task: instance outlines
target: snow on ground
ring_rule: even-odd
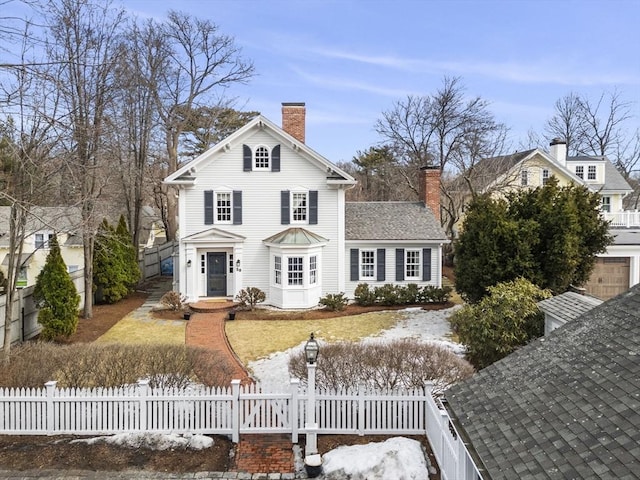
[[[419,307],[406,309],[401,311],[402,317],[391,329],[385,330],[373,337],[368,337],[362,341],[375,342],[393,340],[403,338],[414,338],[426,342],[433,342],[451,349],[454,353],[461,354],[465,351],[463,346],[451,341],[451,328],[447,319],[460,306],[456,306],[448,309],[433,311],[423,310]],[[290,382],[288,371],[288,363],[290,356],[301,350],[306,342],[283,352],[274,353],[267,358],[249,363],[248,368],[253,373],[253,377],[267,390],[284,391],[289,388]]]
[[[153,433],[123,433],[112,435],[73,440],[71,443],[86,443],[90,445],[98,443],[107,443],[130,448],[145,448],[155,450],[184,449],[200,450],[213,447],[213,439],[207,436],[195,434],[191,435],[165,434]]]
[[[429,478],[430,466],[423,451],[422,446],[418,441],[401,437],[394,437],[382,442],[363,445],[342,446],[328,452],[322,457],[322,479],[329,480],[340,480],[344,479],[359,480],[423,480]]]

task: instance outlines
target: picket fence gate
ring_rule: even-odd
[[[238,442],[240,434],[265,433],[291,433],[293,443],[297,443],[299,433],[306,433],[305,427],[308,397],[297,380],[292,380],[288,392],[275,393],[266,391],[255,385],[242,386],[239,380],[232,381],[230,387],[214,388],[196,386],[182,389],[154,389],[144,380],[133,386],[89,389],[57,388],[56,382],[49,382],[42,388],[0,389],[0,434],[39,435],[67,434],[82,435],[111,434],[129,432],[212,434],[230,435],[234,442]],[[426,403],[431,396],[426,389],[407,391],[371,391],[362,388],[342,391],[317,390],[315,396],[315,417],[318,424],[317,434],[388,434],[423,435],[427,432]]]

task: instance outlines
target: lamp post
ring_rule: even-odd
[[[316,364],[319,351],[319,347],[318,343],[315,339],[312,332],[304,348],[308,375],[308,390],[307,417],[305,425],[306,435],[306,457],[317,454],[317,435],[318,425],[315,418],[315,384]]]

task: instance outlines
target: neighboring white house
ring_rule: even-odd
[[[359,283],[379,284],[392,283],[441,286],[442,245],[447,239],[434,212],[439,212],[439,171],[424,169],[422,173],[423,202],[378,202],[346,203],[345,191],[356,184],[354,178],[305,145],[305,103],[286,103],[282,105],[283,129],[261,115],[165,179],[165,183],[179,187],[179,232],[180,238],[177,289],[192,302],[205,297],[232,297],[245,287],[258,287],[267,294],[267,303],[283,308],[308,308],[316,305],[325,294],[342,292],[350,298]]]
[[[55,233],[57,237],[62,256],[69,272],[71,273],[84,268],[84,257],[81,237],[79,230],[81,223],[81,216],[79,208],[69,207],[34,207],[27,219],[22,255],[20,261],[20,269],[17,286],[22,287],[34,285],[38,274],[46,262],[46,258],[49,252],[49,241]],[[6,276],[8,272],[9,233],[9,225],[10,207],[0,207],[0,268]]]

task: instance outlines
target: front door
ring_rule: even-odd
[[[209,252],[207,255],[207,269],[208,273],[207,280],[207,296],[212,297],[227,296],[227,286],[226,273],[227,269],[226,260],[226,253],[214,252]]]

